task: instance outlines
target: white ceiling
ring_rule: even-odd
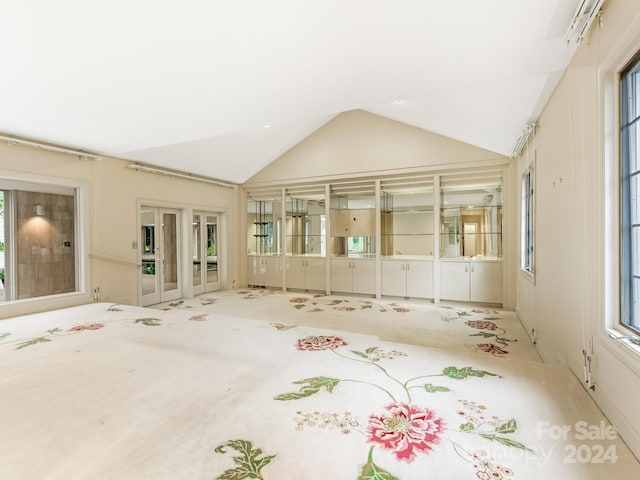
[[[111,0],[102,2],[83,0],[0,0],[0,132],[106,154],[241,183],[342,111],[362,109],[508,156],[524,125],[536,120],[576,49],[562,47],[562,40],[578,0],[357,0]]]

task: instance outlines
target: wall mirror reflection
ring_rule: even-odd
[[[375,214],[376,201],[372,186],[366,186],[361,192],[348,192],[332,193],[330,201],[331,241],[331,252],[332,256],[367,257],[375,255],[375,229],[376,225]]]
[[[280,229],[282,201],[278,198],[266,198],[262,199],[249,199],[247,204],[248,226],[247,253],[264,255],[267,254],[279,254],[282,252],[281,241],[281,233]]]
[[[471,258],[498,259],[502,258],[502,179],[500,173],[490,174],[484,176],[470,177],[443,177],[441,187],[440,238],[441,258]]]
[[[296,255],[313,255],[324,256],[326,253],[326,225],[325,202],[323,197],[299,198],[288,196],[286,200],[285,233],[286,241],[286,250],[287,254]]]
[[[434,246],[434,230],[433,189],[431,185],[423,186],[416,187],[392,188],[381,191],[381,255],[387,257],[417,257],[432,258]]]

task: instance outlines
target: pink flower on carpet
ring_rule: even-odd
[[[505,480],[506,477],[513,477],[513,470],[507,467],[489,461],[486,452],[480,451],[472,455],[473,462],[473,466],[476,470],[476,477],[481,480]]]
[[[492,322],[488,321],[478,320],[469,320],[465,322],[466,325],[473,328],[487,330],[495,330],[498,328],[496,324]]]
[[[335,310],[344,311],[355,311],[356,309],[355,307],[345,306],[341,307],[334,307]]]
[[[294,297],[296,298],[292,298],[288,301],[291,303],[297,303],[299,304],[304,303],[308,301],[308,298],[300,297]]]
[[[104,327],[104,325],[100,323],[94,323],[92,324],[77,325],[69,329],[69,331],[75,331],[92,330],[96,330]]]
[[[505,355],[509,353],[509,352],[501,348],[494,344],[488,343],[484,343],[486,344],[476,344],[476,347],[481,350],[487,353],[489,353],[493,355]]]
[[[390,415],[370,415],[367,430],[368,442],[380,444],[383,448],[393,451],[398,461],[412,462],[415,458],[416,452],[429,453],[440,440],[439,434],[444,430],[444,420],[433,411],[429,409],[403,403],[392,403],[384,407]]]
[[[319,336],[310,336],[297,340],[296,347],[298,350],[305,351],[312,351],[331,350],[348,344],[344,340],[336,336],[326,336],[323,335]]]
[[[410,309],[405,307],[393,307],[394,310],[399,313],[405,313],[410,311]]]

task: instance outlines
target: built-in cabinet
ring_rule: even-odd
[[[248,255],[248,285],[256,287],[277,287],[279,288],[283,286],[282,279],[282,269],[283,267],[282,256],[278,255]]]
[[[331,290],[336,292],[364,294],[375,294],[376,288],[376,272],[375,261],[370,259],[331,258]]]
[[[286,256],[286,270],[287,288],[306,290],[311,290],[324,291],[326,287],[326,267],[325,269],[326,259],[323,257],[319,258],[296,256]]]
[[[324,185],[304,186],[271,190],[271,199],[265,192],[248,201],[248,285],[304,290],[419,298],[448,301],[458,301],[499,304],[503,302],[502,283],[502,169],[491,169],[481,172],[416,175]]]
[[[440,295],[443,300],[461,301],[485,303],[502,303],[502,263],[498,261],[442,261],[440,267],[441,272],[440,279]]]
[[[408,260],[394,259],[391,260],[383,259],[381,263],[381,295],[422,298],[433,298],[433,261]]]

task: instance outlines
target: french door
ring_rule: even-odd
[[[141,237],[140,241],[141,249],[142,305],[149,305],[179,299],[182,293],[181,278],[180,237],[179,233],[180,219],[180,212],[176,210],[165,209],[142,206],[141,211]]]
[[[194,212],[192,224],[193,234],[192,258],[193,266],[193,293],[196,295],[215,291],[220,289],[220,263],[221,261],[218,237],[219,233],[219,215],[214,213],[198,212]]]

